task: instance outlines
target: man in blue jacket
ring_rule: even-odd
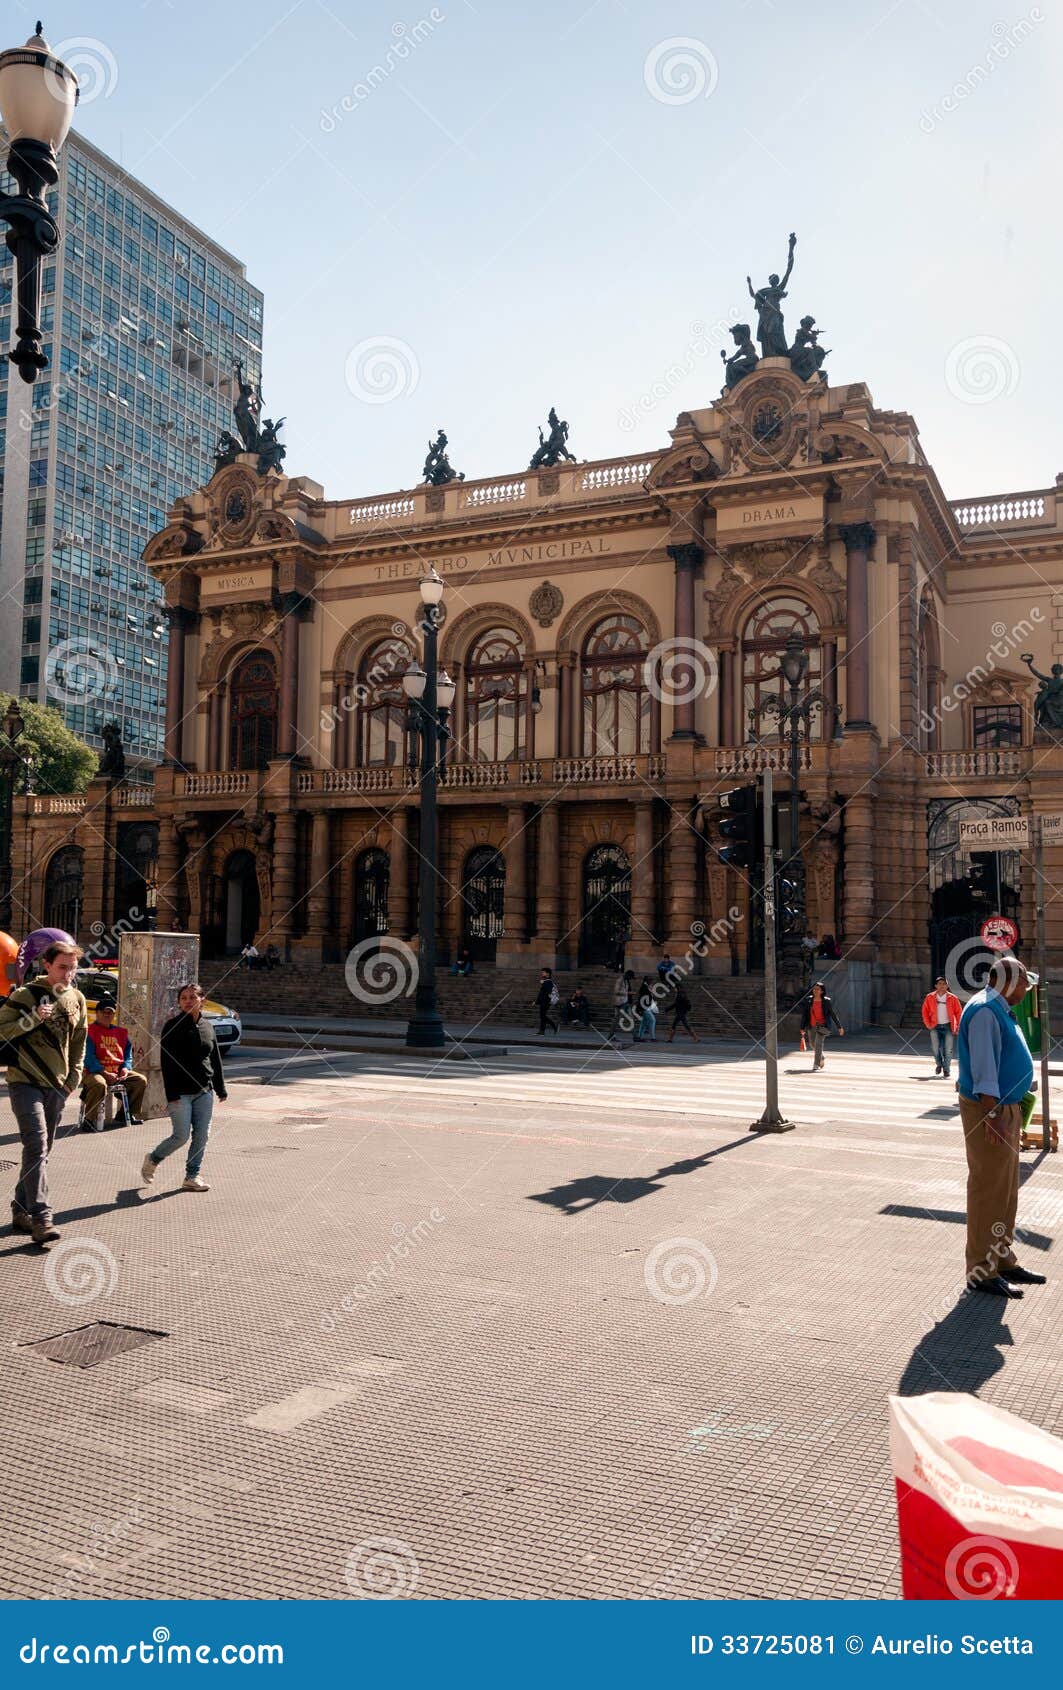
[[[1024,997],[1030,985],[1025,965],[1013,956],[1002,956],[991,965],[986,987],[970,999],[962,1011],[957,1038],[959,1102],[968,1164],[966,1269],[968,1289],[1005,1298],[1021,1297],[1023,1284],[1045,1284],[1045,1277],[1019,1266],[1013,1250],[1019,1183],[1019,1151],[1022,1121],[1020,1101],[1033,1087],[1033,1060],[1011,1007]]]

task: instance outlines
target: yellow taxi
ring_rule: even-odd
[[[118,977],[117,968],[93,966],[79,968],[74,983],[85,996],[90,1016],[94,1013],[95,1005],[99,998],[106,994],[118,998]],[[223,1051],[235,1047],[240,1041],[242,1034],[241,1020],[238,1012],[209,998],[204,1001],[202,1012],[213,1026],[218,1045]]]

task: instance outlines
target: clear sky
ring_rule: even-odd
[[[878,407],[909,410],[950,497],[1045,486],[1063,467],[1060,408],[1059,4],[980,0],[716,0],[713,5],[664,0],[506,0],[363,0],[77,0],[44,11],[49,42],[66,46],[86,90],[76,127],[241,258],[265,295],[265,409],[287,415],[288,470],[316,477],[334,498],[415,485],[430,435],[446,427],[454,466],[473,478],[523,469],[551,403],[569,421],[575,455],[594,459],[662,445],[679,411],[707,405],[719,392],[727,324],[751,313],[745,281],[785,267],[788,231],[799,235],[786,327],[811,311],[823,327],[831,382],[866,381]],[[30,33],[39,6],[5,7],[10,41]]]

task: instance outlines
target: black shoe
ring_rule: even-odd
[[[935,1075],[939,1075],[943,1072],[940,1064],[938,1064],[935,1069]]]
[[[1032,1271],[1018,1265],[1000,1267],[1000,1276],[1012,1284],[1047,1284],[1047,1276]]]
[[[1022,1291],[1011,1286],[1000,1274],[990,1278],[967,1281],[967,1289],[970,1291],[1008,1299],[1020,1299],[1024,1295]]]
[[[132,1115],[130,1115],[128,1124],[135,1126],[144,1124],[143,1118]]]

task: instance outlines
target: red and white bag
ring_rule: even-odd
[[[1063,1594],[1063,1441],[1019,1418],[969,1395],[940,1392],[916,1397],[890,1397],[891,1449],[897,1497],[903,1596],[907,1599],[1059,1599]]]

